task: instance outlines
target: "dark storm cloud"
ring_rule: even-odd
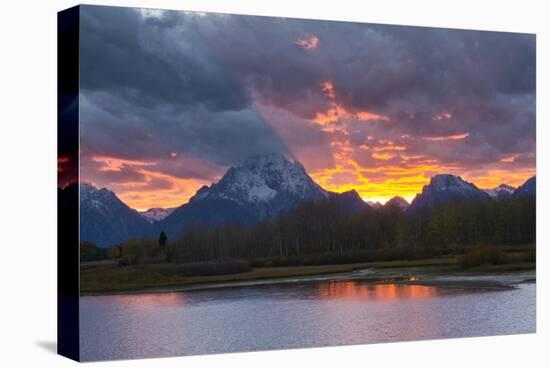
[[[181,177],[206,177],[220,172],[219,167],[241,162],[248,155],[271,151],[303,150],[306,160],[318,160],[327,165],[335,163],[328,155],[330,142],[347,140],[357,161],[367,164],[380,163],[359,148],[372,136],[406,147],[408,156],[425,155],[443,164],[479,167],[496,162],[506,155],[517,155],[517,163],[533,164],[535,146],[535,39],[534,35],[320,21],[174,12],[143,13],[132,9],[84,6],[82,10],[81,33],[82,143],[84,154],[108,155],[127,159],[156,160],[163,171]],[[310,121],[337,104],[349,113],[367,112],[385,116],[388,120],[339,122],[342,131],[324,131]],[[185,153],[213,163],[214,167],[199,172],[178,160]],[[321,85],[331,82],[334,94],[331,98]],[[445,141],[445,137],[465,134],[467,138]],[[173,160],[168,159],[172,152],[181,153]]]
[[[168,104],[176,108],[184,108],[190,105],[202,104],[211,110],[240,110],[248,105],[248,98],[240,87],[238,75],[218,63],[211,55],[207,44],[198,38],[197,29],[179,29],[173,17],[168,16],[165,22],[145,20],[135,10],[123,8],[97,7],[84,7],[82,12],[81,27],[81,87],[86,90],[108,91],[119,94],[141,106],[148,107]],[[196,39],[186,43],[185,34],[190,32]]]
[[[93,153],[123,158],[154,159],[167,156],[172,152],[186,152],[222,165],[238,164],[249,155],[267,152],[286,152],[286,146],[269,125],[260,116],[236,72],[212,55],[209,40],[202,40],[193,15],[186,23],[176,12],[157,20],[143,17],[132,9],[100,7],[83,7],[81,35],[82,143],[84,154]]]

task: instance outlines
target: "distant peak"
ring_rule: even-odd
[[[383,207],[383,204],[378,201],[374,201],[370,200],[371,201],[367,201],[367,204],[371,207],[375,208],[379,208]]]
[[[404,210],[408,208],[410,204],[407,200],[399,196],[394,196],[384,204],[385,207],[393,207],[398,208],[402,210]]]
[[[498,186],[498,189],[512,190],[516,190],[514,189],[516,188],[510,185],[504,184],[502,184]]]
[[[407,205],[409,204],[407,200],[400,196],[394,196],[387,202],[390,203],[403,203]]]
[[[148,222],[152,223],[157,222],[162,220],[171,214],[176,208],[165,208],[155,207],[157,208],[152,208],[148,209],[145,211],[140,212],[140,215],[144,217]]]
[[[490,200],[490,195],[473,184],[462,179],[461,177],[450,174],[439,174],[432,177],[429,184],[424,186],[421,193],[416,195],[410,206],[414,210],[425,207],[446,203],[453,201],[468,199],[469,200]]]

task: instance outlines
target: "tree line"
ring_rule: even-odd
[[[331,201],[308,203],[281,215],[277,219],[268,220],[246,227],[232,223],[209,228],[194,224],[182,236],[171,243],[172,258],[177,262],[190,262],[226,259],[242,259],[281,258],[329,255],[366,254],[366,260],[374,259],[373,254],[385,254],[389,257],[408,257],[439,254],[462,250],[465,246],[475,244],[503,244],[508,245],[531,244],[535,243],[535,197],[494,201],[463,201],[450,203],[412,212],[405,212],[395,207],[384,207],[376,210],[368,209],[357,212],[350,212]]]
[[[274,218],[249,226],[243,226],[236,222],[209,227],[198,224],[191,225],[180,238],[168,239],[162,231],[158,238],[131,239],[106,249],[99,248],[90,242],[82,242],[80,252],[82,261],[118,259],[122,266],[146,262],[162,262],[189,263],[240,259],[249,261],[256,266],[285,265],[297,265],[421,258],[448,253],[459,253],[472,244],[515,245],[535,243],[536,200],[534,196],[497,201],[459,201],[410,212],[395,207],[369,208],[359,211],[351,211],[334,202],[328,201],[306,203]]]

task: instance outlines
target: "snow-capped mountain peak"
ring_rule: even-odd
[[[117,206],[124,205],[113,192],[105,188],[97,189],[93,184],[87,183],[82,183],[79,185],[80,195],[80,200],[81,206],[88,206],[93,207],[97,210],[103,212],[109,212],[112,206]]]
[[[430,188],[434,190],[439,192],[446,191],[461,191],[466,192],[478,189],[471,183],[464,181],[461,177],[448,174],[439,174],[432,177],[428,186]]]
[[[146,235],[150,229],[149,224],[137,211],[129,207],[119,199],[115,193],[105,188],[98,189],[91,184],[83,183],[79,184],[75,183],[64,188],[60,193],[64,200],[70,201],[77,197],[73,194],[77,189],[79,193],[80,231],[80,241],[90,241],[101,247],[110,245],[120,243],[127,239]],[[78,205],[78,203],[73,203],[73,205]]]
[[[241,204],[258,204],[271,202],[276,199],[281,199],[284,195],[295,199],[314,200],[328,197],[328,193],[313,181],[307,174],[304,168],[299,162],[288,159],[280,154],[267,154],[248,158],[241,166],[231,167],[218,183],[213,184],[209,187],[202,187],[192,199],[194,201],[208,199],[226,199],[235,201]]]
[[[301,164],[280,154],[266,154],[252,157],[246,160],[243,164],[229,168],[219,181],[208,186],[204,186],[199,189],[189,202],[179,207],[170,215],[156,224],[158,229],[165,230],[169,237],[180,234],[190,223],[200,223],[204,225],[214,225],[222,223],[237,222],[244,224],[254,223],[267,218],[273,218],[283,212],[307,202],[335,199],[344,207],[349,207],[355,210],[360,210],[362,201],[358,202],[350,195],[341,195],[327,192],[312,180]]]
[[[165,218],[172,213],[175,209],[176,208],[151,208],[149,209],[140,213],[148,222],[152,223],[157,222]]]
[[[504,184],[502,184],[497,187],[490,189],[483,190],[486,192],[494,199],[500,200],[508,197],[512,195],[515,190],[516,189],[512,186]]]

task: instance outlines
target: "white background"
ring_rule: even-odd
[[[2,3],[0,29],[0,255],[0,366],[66,366],[74,363],[55,354],[56,324],[56,11],[78,4],[72,1],[49,0],[45,1],[7,1]],[[323,19],[349,20],[371,22],[537,33],[537,109],[538,243],[537,306],[538,314],[537,335],[476,338],[285,351],[248,353],[100,363],[106,366],[182,366],[281,366],[317,365],[322,366],[354,365],[473,366],[537,366],[550,364],[549,312],[548,282],[549,276],[548,225],[542,224],[549,211],[548,178],[550,135],[547,123],[549,98],[550,38],[548,10],[544,9],[545,1],[481,1],[403,0],[351,1],[247,0],[119,1],[87,1],[91,4],[136,6]]]

